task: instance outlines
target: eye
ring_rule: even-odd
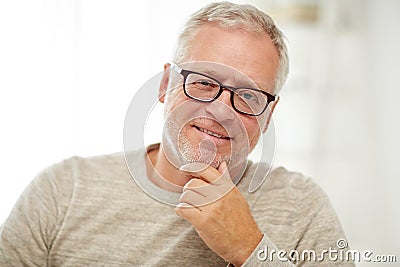
[[[202,85],[207,86],[211,85],[211,83],[207,81],[200,81],[197,83],[200,83]]]
[[[247,102],[258,103],[258,99],[256,95],[254,95],[256,94],[250,91],[243,91],[239,93],[238,92],[239,97],[244,101]]]
[[[248,100],[255,98],[249,93],[245,93],[241,95],[243,96],[242,97]]]
[[[210,80],[198,80],[191,83],[200,89],[213,89],[219,87],[219,85],[214,82]]]

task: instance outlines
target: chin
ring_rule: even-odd
[[[237,166],[247,159],[247,154],[241,153],[221,154],[205,151],[201,152],[198,146],[193,144],[187,140],[183,141],[179,145],[179,149],[185,159],[189,162],[199,162],[207,164],[217,169],[219,168],[220,164],[224,161],[232,167]]]
[[[202,141],[207,140],[200,137],[193,133],[193,128],[189,125],[185,125],[185,127],[180,127],[175,123],[169,121],[165,128],[163,135],[163,142],[167,143],[166,149],[172,151],[165,151],[170,155],[169,159],[173,161],[174,165],[178,168],[183,165],[192,162],[200,162],[211,166],[217,169],[224,160],[229,166],[233,167],[246,160],[247,154],[241,149],[236,149],[239,151],[232,151],[232,143],[230,143],[221,147],[211,146],[211,142],[201,145]],[[226,153],[221,153],[220,149],[227,149]]]

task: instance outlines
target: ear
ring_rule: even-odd
[[[270,121],[272,117],[273,112],[276,106],[279,101],[279,96],[276,96],[276,97],[275,101],[271,102],[268,106],[267,111],[267,119],[265,125],[263,129],[263,133],[265,133],[268,128]]]
[[[164,64],[164,70],[162,78],[160,84],[159,89],[158,98],[161,103],[164,103],[165,99],[165,95],[167,91],[168,87],[170,72],[170,65],[171,64],[168,63]]]

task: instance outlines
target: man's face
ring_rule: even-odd
[[[166,122],[163,135],[163,146],[170,161],[179,168],[181,164],[193,161],[205,162],[217,168],[222,161],[233,164],[238,164],[243,161],[256,145],[262,131],[266,129],[267,119],[271,114],[269,110],[276,103],[270,103],[269,108],[261,115],[256,117],[238,113],[232,107],[229,91],[224,90],[217,100],[207,103],[189,99],[184,93],[182,86],[183,76],[172,72],[171,77],[169,92],[166,96],[165,109]],[[181,68],[205,74],[217,80],[225,85],[236,87],[249,87],[261,89],[271,94],[278,65],[278,55],[268,35],[264,33],[256,34],[241,30],[228,30],[212,24],[201,26],[191,43],[188,57],[184,60],[191,63],[179,64]]]

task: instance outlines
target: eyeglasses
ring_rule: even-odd
[[[189,98],[203,102],[212,102],[220,96],[224,89],[230,91],[230,98],[231,104],[234,110],[240,113],[251,116],[259,116],[265,111],[269,103],[274,101],[277,97],[266,92],[255,88],[235,87],[224,85],[217,80],[207,75],[197,72],[183,69],[172,62],[171,69],[181,74],[184,78],[183,85],[184,93]]]

